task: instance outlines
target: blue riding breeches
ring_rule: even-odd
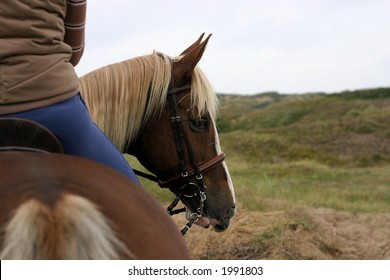
[[[28,119],[39,123],[49,129],[59,140],[63,146],[65,153],[86,158],[92,160],[102,163],[122,173],[138,184],[141,185],[134,172],[127,161],[120,152],[97,126],[92,120],[85,104],[80,95],[80,93],[65,101],[52,105],[32,110],[4,115],[0,115],[0,117],[14,117]]]

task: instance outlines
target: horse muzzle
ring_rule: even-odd
[[[225,214],[221,219],[217,219],[209,217],[208,217],[206,213],[195,222],[196,225],[205,228],[209,228],[211,225],[215,231],[218,232],[222,232],[226,230],[229,227],[231,218],[234,216],[236,210],[234,205],[233,207],[229,208]],[[186,215],[186,219],[190,220],[191,213],[192,212],[187,210]]]

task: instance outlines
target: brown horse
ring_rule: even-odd
[[[0,196],[1,200],[0,223],[0,259],[188,259],[189,255],[182,237],[175,224],[160,204],[143,189],[135,185],[131,180],[114,170],[92,161],[68,155],[31,152],[4,151],[0,153]]]
[[[160,186],[169,188],[177,197],[171,208],[181,199],[186,206],[186,216],[189,221],[204,227],[213,226],[216,231],[222,231],[228,228],[230,220],[235,213],[235,198],[233,186],[221,149],[215,123],[216,112],[218,103],[217,98],[205,76],[197,65],[203,54],[210,36],[202,42],[203,35],[178,57],[172,58],[159,52],[103,67],[88,74],[81,78],[81,93],[87,104],[93,119],[104,132],[123,153],[133,154],[145,168],[157,176]]]

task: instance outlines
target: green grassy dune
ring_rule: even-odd
[[[263,210],[278,207],[285,207],[291,204],[305,204],[317,207],[326,207],[349,211],[378,212],[390,212],[390,89],[385,88],[333,94],[282,95],[275,93],[261,94],[253,96],[221,95],[221,106],[218,124],[222,145],[227,155],[227,160],[237,192],[238,201],[242,202],[243,206],[251,210]]]

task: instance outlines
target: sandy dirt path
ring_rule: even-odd
[[[288,211],[266,212],[239,211],[228,230],[223,233],[217,233],[210,229],[205,229],[195,226],[184,236],[190,249],[191,255],[194,259],[340,259],[345,260],[352,259],[369,259],[373,260],[390,259],[390,213],[382,214],[356,214],[329,209],[304,207],[293,209]],[[179,226],[185,225],[184,217],[176,217],[175,220]]]

